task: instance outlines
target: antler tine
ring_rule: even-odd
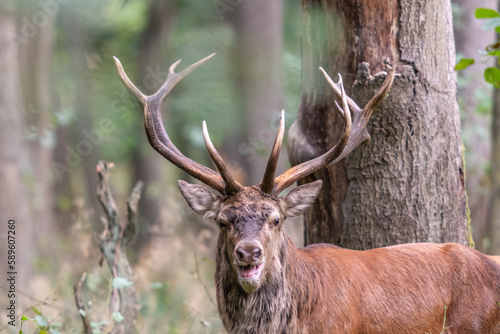
[[[375,107],[379,105],[384,98],[388,93],[393,83],[395,71],[395,67],[387,65],[387,76],[378,92],[375,95],[365,106],[363,110],[363,114],[365,115],[367,120],[369,119],[373,112]]]
[[[388,66],[388,71],[386,79],[379,90],[362,110],[350,97],[345,94],[341,76],[339,74],[339,82],[335,83],[322,68],[320,68],[325,78],[336,94],[342,99],[343,109],[335,102],[338,110],[343,116],[345,120],[345,126],[344,131],[334,147],[321,156],[293,167],[275,179],[276,184],[274,192],[278,193],[300,179],[322,168],[333,165],[350,153],[364,141],[369,139],[370,136],[366,128],[367,123],[375,108],[383,99],[389,91],[394,79],[395,71],[393,67]],[[352,108],[353,118],[351,125],[351,114],[348,107]]]
[[[222,158],[217,151],[210,138],[205,120],[202,124],[203,126],[203,135],[206,147],[211,157],[215,163],[226,185],[225,192],[227,194],[231,194],[236,192],[241,189],[241,185],[231,176],[230,172]]]
[[[331,166],[339,161],[349,154],[361,144],[366,141],[371,139],[366,127],[368,122],[376,107],[378,106],[388,93],[393,83],[395,74],[395,68],[387,65],[388,70],[386,78],[378,91],[366,105],[363,109],[360,109],[354,101],[347,96],[346,97],[348,103],[353,110],[353,135],[350,136],[345,148],[339,156],[328,165]],[[327,80],[337,95],[340,96],[335,86],[335,84],[328,76]],[[326,71],[324,73],[326,78],[327,76]]]
[[[278,194],[285,189],[298,180],[326,166],[341,154],[348,141],[351,131],[351,117],[347,97],[344,90],[342,77],[339,73],[339,80],[338,84],[342,99],[343,109],[335,102],[338,111],[344,119],[345,123],[343,132],[334,147],[322,155],[313,159],[300,164],[291,168],[276,178],[273,192]]]
[[[167,78],[161,87],[155,94],[148,96],[142,93],[131,81],[126,74],[119,60],[114,56],[119,76],[127,88],[137,99],[144,109],[144,120],[146,133],[151,146],[164,157],[176,166],[195,178],[201,181],[221,193],[225,193],[226,185],[224,180],[219,173],[192,160],[183,155],[171,141],[164,127],[161,114],[161,107],[162,103],[171,90],[184,78],[195,69],[211,58],[215,54],[212,54],[178,73],[173,72],[180,61],[178,61],[171,66]]]
[[[214,53],[206,57],[191,65],[185,69],[178,73],[175,73],[175,68],[180,64],[181,60],[179,60],[170,66],[168,75],[162,86],[154,96],[160,96],[160,103],[162,103],[166,97],[174,87],[188,75],[193,71],[199,67],[215,55]]]
[[[125,85],[128,90],[137,98],[138,102],[142,104],[143,106],[146,102],[146,97],[132,82],[127,75],[119,59],[118,58],[113,56],[117,69],[119,75],[122,81]]]
[[[282,110],[280,120],[278,131],[276,137],[268,162],[264,175],[262,183],[260,186],[261,190],[265,193],[272,193],[274,188],[275,174],[284,134],[285,127],[284,118],[284,110]]]

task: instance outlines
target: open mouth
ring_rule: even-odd
[[[263,264],[261,263],[262,264],[252,265],[242,266],[238,266],[238,274],[240,279],[249,280],[256,279],[260,278],[260,276],[262,272]]]

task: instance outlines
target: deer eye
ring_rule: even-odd
[[[218,220],[219,227],[222,228],[227,228],[231,226],[231,223],[227,220],[223,219],[219,219],[221,220]]]
[[[281,219],[277,218],[273,221],[274,226],[278,226],[280,222],[280,220]]]

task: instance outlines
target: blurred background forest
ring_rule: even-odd
[[[99,267],[100,254],[94,239],[101,229],[102,210],[95,196],[98,182],[95,166],[100,159],[115,162],[110,185],[118,205],[124,212],[126,199],[137,179],[146,183],[139,207],[140,232],[128,255],[135,268],[136,282],[142,306],[137,327],[144,333],[217,333],[223,331],[214,305],[213,270],[217,228],[212,221],[204,221],[190,211],[178,192],[176,180],[189,178],[156,153],[148,144],[144,130],[141,110],[119,80],[112,56],[118,57],[133,81],[145,92],[153,93],[166,77],[169,65],[182,58],[178,71],[214,52],[216,56],[178,85],[166,101],[164,118],[170,138],[184,154],[205,165],[211,164],[203,142],[201,122],[206,119],[214,143],[245,185],[259,183],[274,137],[281,108],[286,110],[287,127],[294,121],[300,98],[300,1],[190,0],[6,0],[0,4],[0,177],[1,248],[5,247],[6,219],[16,219],[19,275],[17,286],[18,313],[38,320],[24,322],[24,333],[34,333],[45,323],[51,332],[81,333],[81,323],[74,301],[72,285],[87,271],[85,298],[91,301],[92,321],[98,323],[106,319],[110,276],[108,267]],[[476,64],[458,73],[463,139],[467,169],[467,189],[476,249],[487,252],[491,241],[488,237],[488,206],[491,190],[491,136],[494,88],[483,79],[484,68],[494,65],[492,59],[478,53],[496,40],[495,31],[484,29],[473,13],[477,7],[497,8],[496,1],[452,1],[457,58],[476,58]],[[288,233],[299,247],[303,242],[301,221],[287,223]],[[0,306],[6,297],[4,276],[0,276]],[[0,332],[15,332],[1,317]],[[282,170],[288,163],[286,152],[282,150]]]

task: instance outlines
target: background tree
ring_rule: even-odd
[[[25,181],[33,176],[30,164],[28,147],[24,139],[27,128],[25,113],[21,100],[21,88],[19,64],[19,41],[16,26],[17,9],[14,1],[6,1],[0,5],[0,41],[2,48],[0,55],[0,108],[0,185],[2,191],[0,195],[0,218],[2,222],[0,229],[0,234],[2,238],[2,247],[7,247],[7,222],[11,219],[15,221],[16,258],[15,269],[18,273],[17,285],[21,291],[29,282],[29,278],[33,273],[33,257],[35,253],[33,223],[30,201],[30,189],[26,185]],[[1,250],[1,260],[7,266],[7,248]],[[18,307],[26,307],[25,301],[17,301]],[[1,277],[3,281],[6,281],[7,270],[4,270]]]
[[[490,133],[484,130],[489,129],[491,121],[492,99],[493,87],[484,80],[484,70],[493,65],[494,59],[490,58],[478,62],[474,65],[457,72],[458,78],[459,102],[461,118],[461,136],[465,147],[466,175],[466,185],[469,205],[471,213],[472,230],[476,249],[483,251],[488,247],[489,233],[487,225],[487,209],[491,182],[488,174],[490,165],[489,160],[492,152]],[[484,31],[482,22],[474,16],[477,7],[496,8],[496,0],[481,0],[477,1],[461,0],[452,2],[453,16],[453,21],[457,58],[476,58],[479,50],[484,49],[486,45],[492,44],[495,39],[495,31]]]
[[[476,31],[475,36],[480,36],[476,40],[483,44],[474,44],[476,49],[485,49],[480,52],[482,57],[481,66],[469,66],[475,64],[476,52],[466,52],[454,68],[461,70],[461,74],[466,77],[471,73],[481,74],[485,81],[472,77],[475,81],[468,80],[469,87],[465,86],[463,90],[471,92],[476,85],[480,87],[487,83],[494,88],[492,111],[491,132],[491,146],[482,144],[479,148],[491,149],[490,164],[481,163],[481,159],[488,158],[488,154],[476,154],[476,151],[482,152],[477,146],[470,149],[467,158],[473,161],[473,172],[477,166],[486,166],[483,178],[487,181],[480,185],[486,184],[486,190],[481,194],[474,192],[475,197],[473,204],[483,197],[489,197],[489,201],[483,201],[481,206],[488,210],[475,210],[479,215],[480,219],[473,215],[476,231],[480,242],[479,249],[494,254],[500,253],[500,244],[497,238],[500,234],[500,221],[498,217],[498,209],[500,201],[500,157],[499,152],[500,138],[498,134],[500,130],[499,92],[500,84],[500,70],[498,66],[498,58],[500,54],[500,44],[497,39],[500,32],[500,13],[493,8],[498,7],[495,1],[484,1],[473,5],[478,7],[468,11],[469,22],[473,11],[476,26],[481,28],[482,32]],[[475,102],[475,98],[470,98],[470,94],[464,94],[465,99],[466,115],[479,116],[470,112],[468,107]],[[486,103],[479,104],[477,114],[484,114],[480,111],[488,108],[490,100],[488,98],[484,99],[484,94],[476,94],[480,88],[475,88],[476,96],[482,96]],[[457,41],[458,46],[476,43],[462,36]],[[488,136],[481,135],[481,131],[471,131],[483,138]],[[482,173],[474,173],[477,178]],[[479,187],[468,187],[475,190]],[[475,123],[469,121],[468,126]],[[490,40],[485,38],[491,35]],[[493,60],[496,65],[492,66]]]
[[[334,111],[333,96],[317,68],[321,66],[332,75],[338,72],[343,74],[347,94],[362,106],[370,99],[381,84],[386,62],[396,66],[397,76],[389,94],[370,121],[372,140],[358,149],[342,162],[305,180],[323,178],[324,184],[318,200],[305,216],[305,243],[330,242],[349,248],[364,249],[409,242],[443,242],[450,241],[466,244],[469,240],[466,212],[465,176],[460,135],[460,121],[456,97],[455,52],[452,33],[451,6],[449,1],[421,1],[417,3],[403,0],[389,3],[352,1],[348,4],[330,0],[302,1],[301,29],[302,33],[302,96],[296,122],[289,135],[291,163],[296,164],[322,153],[333,145],[342,129],[340,117]]]
[[[283,47],[283,0],[274,1],[258,0],[256,1],[244,1],[228,16],[236,32],[234,47],[233,63],[234,80],[237,88],[238,106],[243,113],[245,127],[237,139],[237,151],[232,157],[244,170],[246,174],[245,184],[257,184],[262,181],[265,169],[268,151],[274,140],[274,133],[277,128],[272,126],[279,117],[280,112],[284,106],[282,94],[281,72]],[[227,146],[235,146],[233,139]]]
[[[160,225],[160,199],[165,196],[165,192],[161,190],[160,184],[164,181],[161,175],[161,166],[163,159],[154,150],[150,149],[147,141],[138,140],[130,157],[134,170],[134,179],[143,181],[146,185],[145,192],[140,208],[142,227],[136,240],[134,249],[139,257]],[[174,25],[176,9],[176,1],[151,0],[147,13],[147,22],[139,38],[140,47],[139,48],[137,82],[141,83],[145,92],[149,94],[154,93],[161,83],[157,80],[147,80],[149,73],[155,66],[163,65],[164,48],[168,43],[169,34]],[[138,133],[142,132],[143,124],[137,122],[135,132]]]

